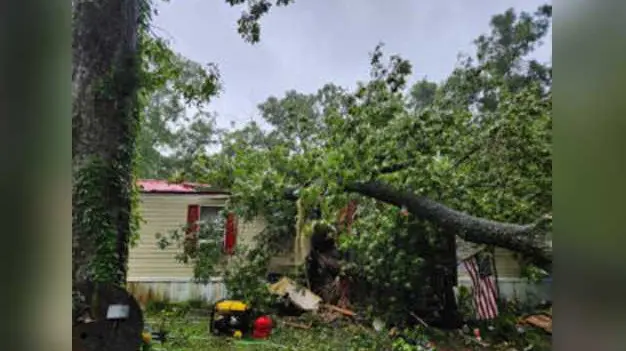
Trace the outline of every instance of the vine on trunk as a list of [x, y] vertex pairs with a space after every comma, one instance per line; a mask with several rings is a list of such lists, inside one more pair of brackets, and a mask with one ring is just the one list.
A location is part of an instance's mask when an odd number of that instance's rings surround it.
[[[96, 282], [118, 282], [123, 281], [124, 273], [119, 271], [118, 255], [116, 254], [117, 242], [117, 229], [111, 217], [111, 213], [102, 200], [105, 195], [102, 190], [108, 188], [111, 177], [111, 169], [100, 158], [93, 158], [81, 169], [75, 182], [75, 186], [80, 193], [77, 201], [73, 202], [73, 211], [76, 218], [74, 225], [79, 225], [81, 231], [86, 237], [84, 242], [89, 242], [93, 245], [94, 259], [90, 260], [84, 275]], [[81, 251], [87, 249], [83, 247]]]

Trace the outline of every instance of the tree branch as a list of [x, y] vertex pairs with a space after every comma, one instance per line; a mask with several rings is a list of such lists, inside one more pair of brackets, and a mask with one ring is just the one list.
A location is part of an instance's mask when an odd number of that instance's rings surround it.
[[481, 144], [477, 144], [479, 145], [474, 146], [470, 151], [465, 154], [458, 160], [454, 163], [453, 168], [457, 168], [466, 161], [477, 152], [481, 149], [482, 145]]
[[440, 203], [422, 196], [418, 196], [408, 191], [400, 191], [382, 182], [375, 181], [364, 183], [356, 183], [344, 185], [347, 191], [354, 192], [397, 206], [403, 206], [411, 213], [421, 219], [429, 221], [443, 228], [454, 231], [461, 239], [477, 244], [492, 245], [520, 253], [531, 260], [535, 265], [551, 273], [552, 266], [552, 247], [544, 240], [548, 229], [546, 225], [551, 222], [551, 218], [545, 217], [532, 224], [522, 225], [498, 222], [473, 216], [450, 208]]
[[384, 167], [381, 168], [378, 173], [381, 174], [385, 174], [394, 173], [405, 169], [411, 166], [412, 162], [406, 161], [408, 162], [401, 162]]

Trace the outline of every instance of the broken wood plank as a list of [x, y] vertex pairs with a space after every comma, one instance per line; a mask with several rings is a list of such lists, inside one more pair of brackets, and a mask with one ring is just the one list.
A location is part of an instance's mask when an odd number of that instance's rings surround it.
[[548, 315], [542, 314], [537, 314], [535, 315], [531, 315], [524, 318], [522, 320], [523, 323], [542, 329], [549, 333], [552, 333], [552, 317]]
[[288, 326], [297, 328], [302, 329], [311, 329], [312, 327], [312, 323], [307, 324], [309, 325], [298, 323], [286, 321], [282, 321], [283, 324]]
[[276, 283], [269, 286], [268, 288], [271, 293], [288, 298], [291, 302], [299, 308], [306, 311], [313, 311], [317, 310], [322, 299], [308, 289], [297, 285], [294, 281], [286, 277], [284, 277]]
[[353, 317], [357, 314], [356, 313], [350, 310], [333, 305], [327, 304], [323, 304], [322, 306], [326, 308], [340, 313], [347, 316]]

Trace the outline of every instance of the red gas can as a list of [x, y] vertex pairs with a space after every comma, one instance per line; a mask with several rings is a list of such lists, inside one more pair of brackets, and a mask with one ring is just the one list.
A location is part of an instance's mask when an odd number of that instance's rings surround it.
[[264, 339], [269, 337], [272, 331], [273, 323], [269, 316], [261, 316], [254, 321], [253, 328], [253, 333], [252, 337], [256, 339]]

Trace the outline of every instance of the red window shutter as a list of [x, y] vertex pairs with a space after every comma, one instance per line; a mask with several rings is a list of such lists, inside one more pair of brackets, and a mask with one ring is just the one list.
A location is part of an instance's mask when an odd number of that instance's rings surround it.
[[198, 222], [200, 218], [200, 205], [188, 205], [187, 214], [187, 226], [185, 234], [185, 251], [188, 253], [194, 253], [197, 246], [198, 240], [198, 235], [199, 227]]
[[234, 213], [230, 212], [227, 216], [225, 230], [224, 247], [224, 251], [231, 256], [234, 252], [237, 236], [237, 222], [236, 217]]

